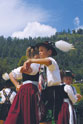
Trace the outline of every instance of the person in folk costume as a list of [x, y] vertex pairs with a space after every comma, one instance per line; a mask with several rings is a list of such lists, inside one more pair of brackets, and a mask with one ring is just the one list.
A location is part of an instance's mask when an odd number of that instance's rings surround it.
[[[27, 71], [22, 67], [24, 66], [19, 67], [16, 69], [12, 70], [12, 71], [9, 75], [11, 80], [15, 86], [17, 90], [18, 91], [13, 103], [8, 114], [8, 117], [6, 119], [5, 124], [39, 124], [38, 106], [38, 95], [37, 97], [38, 91], [38, 79], [39, 75], [38, 70], [39, 72], [39, 66], [41, 65], [37, 64], [31, 64], [31, 65], [28, 71]], [[33, 47], [29, 47], [27, 50], [27, 54], [28, 58], [34, 58], [32, 57], [36, 58], [40, 56], [38, 56], [38, 51], [37, 49]], [[17, 80], [17, 78], [19, 78], [22, 77], [23, 79], [23, 84], [22, 82], [21, 86]], [[33, 70], [31, 69], [32, 67], [33, 69]], [[29, 76], [28, 74], [29, 71]]]
[[3, 85], [3, 88], [0, 92], [0, 124], [3, 124], [6, 119], [7, 116], [11, 105], [16, 95], [16, 90], [15, 92], [13, 88], [14, 86], [11, 82], [9, 78], [9, 75], [6, 73], [8, 77], [8, 80], [5, 75], [4, 73], [2, 76], [2, 77], [5, 81]]
[[[55, 108], [56, 104], [54, 97], [55, 99], [55, 93], [57, 97], [57, 94], [56, 94], [61, 82], [60, 73], [59, 67], [56, 61], [53, 57], [54, 56], [58, 55], [57, 54], [55, 47], [53, 43], [54, 42], [52, 42], [44, 41], [46, 42], [38, 43], [37, 46], [39, 48], [39, 52], [40, 58], [38, 59], [30, 59], [26, 61], [25, 67], [28, 71], [29, 66], [33, 63], [41, 64], [40, 70], [39, 83], [39, 90], [41, 97], [40, 107], [41, 106], [42, 106], [41, 102], [42, 104], [42, 100], [45, 106], [44, 110], [46, 111], [44, 113], [40, 120], [40, 123], [43, 124], [52, 124], [52, 118], [50, 117], [47, 118], [47, 116], [49, 109], [52, 110], [53, 114], [57, 113], [55, 112]], [[43, 111], [42, 108], [43, 110], [43, 106], [41, 109], [41, 113]]]
[[81, 99], [81, 95], [76, 93], [76, 92], [75, 88], [72, 88], [71, 84], [74, 77], [74, 75], [70, 72], [72, 71], [66, 71], [64, 72], [65, 71], [61, 72], [62, 82], [61, 90], [60, 95], [63, 100], [60, 111], [59, 111], [57, 123], [55, 124], [77, 124], [76, 117], [76, 115], [73, 105], [74, 104]]
[[74, 77], [75, 79], [75, 75], [71, 72], [73, 71], [67, 70], [65, 72], [64, 70], [63, 78], [63, 82], [64, 82], [72, 87], [73, 91], [75, 95], [78, 95], [78, 100], [79, 102], [82, 96], [81, 95], [77, 93], [76, 88], [70, 84], [74, 83], [73, 82]]

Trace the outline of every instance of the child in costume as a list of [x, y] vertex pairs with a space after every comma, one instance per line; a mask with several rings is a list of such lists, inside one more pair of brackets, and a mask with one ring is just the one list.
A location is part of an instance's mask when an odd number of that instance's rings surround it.
[[[18, 91], [14, 101], [12, 105], [8, 114], [8, 116], [5, 122], [5, 124], [12, 124], [10, 123], [15, 124], [39, 124], [38, 106], [38, 96], [37, 98], [38, 90], [38, 82], [39, 72], [38, 74], [39, 68], [39, 64], [32, 64], [29, 71], [29, 75], [28, 76], [28, 72], [21, 67], [17, 67], [19, 68], [13, 70], [9, 75], [11, 80], [16, 87], [16, 88]], [[37, 57], [38, 53], [35, 49], [36, 48], [31, 47], [30, 49], [29, 47], [28, 53], [28, 57], [30, 58], [34, 56], [35, 57]], [[23, 84], [22, 82], [21, 86], [17, 80], [17, 78], [21, 78], [19, 77], [23, 77]], [[32, 71], [31, 67], [34, 67], [34, 70]]]
[[67, 71], [63, 72], [63, 78], [61, 79], [63, 79], [62, 83], [63, 81], [62, 88], [62, 89], [60, 93], [62, 95], [60, 95], [63, 100], [60, 111], [59, 112], [58, 117], [57, 124], [77, 124], [76, 117], [76, 115], [73, 105], [74, 104], [81, 99], [81, 95], [76, 93], [76, 91], [74, 87], [73, 89], [71, 85], [70, 85], [72, 82], [73, 77], [74, 79], [73, 73], [72, 75], [71, 71]]
[[51, 124], [52, 122], [52, 118], [49, 118], [47, 121], [46, 115], [47, 117], [48, 110], [51, 109], [55, 117], [56, 114], [55, 107], [56, 109], [55, 105], [56, 107], [56, 102], [55, 97], [57, 96], [56, 92], [57, 94], [58, 87], [59, 87], [61, 82], [60, 73], [59, 67], [56, 61], [53, 57], [54, 55], [55, 57], [57, 53], [53, 43], [51, 42], [45, 41], [45, 42], [37, 44], [38, 49], [39, 47], [39, 52], [40, 58], [38, 59], [31, 59], [27, 60], [25, 66], [24, 64], [24, 68], [28, 70], [29, 66], [33, 63], [36, 63], [41, 65], [40, 70], [39, 85], [39, 92], [42, 92], [40, 93], [41, 97], [41, 102], [42, 100], [45, 105], [45, 112], [43, 116], [41, 118], [40, 123], [45, 124]]

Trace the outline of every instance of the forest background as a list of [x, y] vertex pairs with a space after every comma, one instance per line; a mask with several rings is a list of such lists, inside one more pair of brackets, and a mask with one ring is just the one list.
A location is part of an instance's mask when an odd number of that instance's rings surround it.
[[[58, 32], [54, 35], [50, 37], [46, 37], [42, 38], [41, 37], [35, 38], [30, 37], [27, 39], [28, 38], [21, 39], [9, 37], [5, 38], [4, 36], [0, 36], [0, 90], [2, 89], [5, 82], [2, 78], [2, 74], [6, 72], [9, 73], [12, 69], [16, 68], [21, 65], [23, 64], [23, 63], [26, 59], [26, 50], [28, 46], [41, 42], [46, 41], [48, 41], [46, 40], [55, 42], [61, 40], [67, 41], [69, 43], [73, 44], [75, 48], [74, 50], [70, 50], [69, 52], [63, 52], [56, 48], [58, 54], [55, 58], [59, 65], [60, 69], [67, 70], [72, 70], [72, 71], [75, 75], [75, 77], [74, 84], [73, 84], [76, 88], [77, 92], [83, 95], [83, 29], [79, 29], [78, 31], [73, 30], [72, 33], [68, 28], [68, 31], [63, 30], [62, 32]], [[78, 104], [78, 108], [80, 108], [80, 114], [82, 109], [83, 111], [83, 98]]]
[[72, 33], [68, 28], [68, 31], [63, 30], [62, 32], [58, 32], [54, 35], [50, 37], [48, 37], [40, 38], [42, 37], [34, 38], [29, 37], [28, 39], [26, 38], [22, 39], [7, 37], [6, 39], [4, 36], [0, 36], [0, 90], [1, 90], [3, 86], [5, 81], [2, 78], [2, 74], [6, 72], [9, 73], [12, 69], [16, 68], [21, 65], [23, 64], [23, 63], [26, 59], [26, 50], [28, 46], [41, 42], [46, 41], [48, 41], [46, 40], [55, 42], [61, 40], [67, 41], [69, 43], [73, 44], [75, 48], [74, 50], [70, 50], [69, 52], [63, 52], [56, 48], [58, 54], [55, 58], [59, 65], [60, 69], [67, 70], [73, 70], [71, 71], [75, 74], [75, 78], [73, 86], [74, 85], [76, 87], [78, 94], [79, 92], [82, 96], [83, 94], [83, 29], [79, 29], [78, 31], [73, 30]]

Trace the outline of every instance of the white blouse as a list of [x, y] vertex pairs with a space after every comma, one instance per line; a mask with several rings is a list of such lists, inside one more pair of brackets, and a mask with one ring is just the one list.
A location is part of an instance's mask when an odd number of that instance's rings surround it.
[[68, 95], [73, 104], [75, 104], [77, 101], [77, 97], [74, 93], [72, 88], [71, 85], [65, 85], [64, 88], [64, 90]]
[[[22, 66], [17, 68], [13, 70], [12, 69], [12, 74], [14, 78], [18, 80], [21, 79], [22, 79], [22, 73], [20, 71]], [[32, 63], [30, 67], [32, 68], [32, 72], [28, 75], [36, 75], [39, 71], [39, 69], [40, 65], [35, 63]]]
[[50, 59], [52, 63], [51, 65], [45, 67], [47, 67], [47, 76], [48, 88], [49, 86], [60, 85], [61, 81], [60, 72], [59, 67], [56, 61], [54, 61], [56, 60], [51, 57], [48, 57], [48, 59]]

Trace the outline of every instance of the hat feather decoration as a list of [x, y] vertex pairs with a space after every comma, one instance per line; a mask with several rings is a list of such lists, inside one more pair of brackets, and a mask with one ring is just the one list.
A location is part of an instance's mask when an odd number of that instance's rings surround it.
[[2, 73], [2, 78], [5, 80], [9, 80], [9, 74], [8, 73], [4, 73], [3, 75]]
[[67, 52], [73, 49], [75, 49], [73, 45], [65, 41], [61, 40], [57, 41], [55, 43], [56, 48], [57, 48], [62, 51], [65, 52]]

